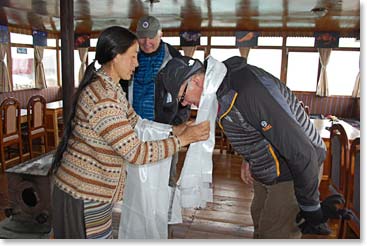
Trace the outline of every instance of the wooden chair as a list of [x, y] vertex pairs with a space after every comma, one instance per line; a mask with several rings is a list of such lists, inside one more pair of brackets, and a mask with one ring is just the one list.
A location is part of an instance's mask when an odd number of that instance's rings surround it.
[[44, 97], [40, 95], [35, 95], [30, 98], [27, 105], [27, 127], [26, 136], [28, 139], [28, 143], [30, 158], [34, 158], [33, 145], [33, 139], [43, 139], [43, 143], [46, 154], [48, 151], [47, 135], [46, 128], [46, 101]]
[[347, 189], [346, 208], [352, 212], [352, 219], [343, 221], [343, 233], [342, 237], [347, 238], [348, 229], [351, 229], [355, 233], [358, 238], [360, 238], [360, 137], [352, 141], [350, 152], [350, 166], [349, 171], [347, 177]]
[[[329, 176], [329, 190], [330, 194], [335, 194], [340, 193], [345, 199], [347, 196], [346, 190], [347, 178], [347, 173], [349, 170], [349, 150], [350, 150], [348, 137], [344, 128], [341, 124], [333, 124], [330, 129], [330, 160], [331, 164]], [[342, 237], [343, 228], [343, 224], [341, 220], [331, 219], [330, 223], [336, 225], [337, 234], [338, 238]]]
[[331, 164], [329, 178], [330, 176], [329, 183], [330, 187], [333, 193], [340, 193], [346, 197], [346, 175], [349, 168], [349, 150], [350, 152], [349, 141], [346, 132], [344, 128], [341, 124], [333, 124], [330, 129], [330, 156]]
[[20, 104], [18, 100], [12, 97], [8, 97], [2, 102], [0, 106], [0, 114], [1, 118], [0, 123], [0, 152], [1, 156], [2, 172], [5, 172], [6, 168], [6, 164], [5, 151], [6, 148], [14, 145], [18, 145], [18, 149], [20, 162], [22, 162], [22, 148], [21, 125], [21, 113]]

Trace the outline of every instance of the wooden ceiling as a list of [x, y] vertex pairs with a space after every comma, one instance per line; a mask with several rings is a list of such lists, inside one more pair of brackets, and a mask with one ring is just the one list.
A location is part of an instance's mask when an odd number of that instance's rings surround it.
[[[74, 25], [76, 33], [93, 33], [98, 32], [111, 25], [120, 25], [135, 30], [137, 21], [141, 16], [148, 14], [156, 16], [160, 21], [164, 32], [173, 34], [186, 30], [196, 30], [204, 33], [229, 33], [240, 30], [258, 31], [262, 33], [287, 33], [303, 35], [308, 35], [316, 31], [331, 31], [340, 32], [341, 36], [359, 36], [360, 28], [360, 0], [354, 0], [185, 0], [74, 0]], [[43, 30], [53, 33], [60, 33], [60, 27], [60, 0], [0, 0], [0, 24], [15, 28]], [[319, 11], [311, 12], [312, 9], [321, 10], [325, 8], [325, 12]]]

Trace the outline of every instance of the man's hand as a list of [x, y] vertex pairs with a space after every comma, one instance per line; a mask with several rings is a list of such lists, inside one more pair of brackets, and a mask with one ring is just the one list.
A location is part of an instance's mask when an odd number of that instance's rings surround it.
[[247, 161], [243, 160], [241, 166], [241, 179], [244, 183], [249, 184], [253, 184], [253, 179], [251, 175], [251, 172], [249, 167], [249, 163]]

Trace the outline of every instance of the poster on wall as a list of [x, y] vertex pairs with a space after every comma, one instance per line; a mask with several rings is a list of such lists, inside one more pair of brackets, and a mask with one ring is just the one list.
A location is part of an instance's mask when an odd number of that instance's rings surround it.
[[77, 48], [83, 48], [90, 47], [90, 35], [88, 34], [75, 34], [74, 39], [74, 47]]
[[337, 48], [339, 44], [339, 33], [335, 32], [316, 32], [314, 33], [315, 41], [314, 47], [317, 48]]
[[259, 34], [258, 32], [250, 31], [238, 31], [235, 33], [236, 39], [236, 46], [239, 47], [253, 47], [258, 45], [258, 38]]
[[33, 45], [36, 46], [47, 46], [47, 32], [35, 30], [32, 31], [33, 41]]
[[9, 43], [9, 39], [8, 26], [6, 26], [0, 25], [0, 43]]
[[201, 32], [191, 31], [186, 31], [184, 32], [180, 32], [180, 46], [196, 46], [200, 45]]

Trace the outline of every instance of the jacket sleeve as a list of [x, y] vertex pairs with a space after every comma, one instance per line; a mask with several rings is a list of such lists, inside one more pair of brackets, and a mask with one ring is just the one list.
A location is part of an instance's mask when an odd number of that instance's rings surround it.
[[318, 183], [319, 165], [316, 151], [308, 137], [292, 115], [286, 108], [288, 104], [277, 88], [274, 81], [271, 81], [274, 77], [264, 75], [261, 79], [266, 81], [261, 81], [250, 71], [246, 68], [241, 77], [242, 81], [236, 90], [239, 95], [236, 105], [245, 119], [263, 135], [286, 161], [293, 177], [296, 198], [301, 208], [305, 210], [313, 210], [319, 208], [319, 198]]

